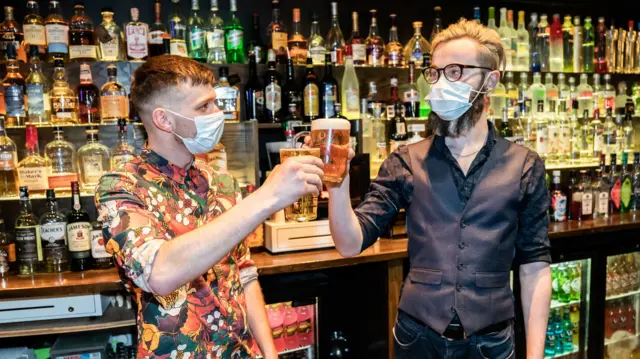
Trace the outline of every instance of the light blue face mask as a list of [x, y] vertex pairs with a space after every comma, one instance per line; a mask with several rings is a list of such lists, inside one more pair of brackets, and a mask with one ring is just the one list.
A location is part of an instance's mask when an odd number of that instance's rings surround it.
[[196, 130], [196, 135], [192, 138], [184, 138], [172, 131], [172, 133], [182, 140], [188, 150], [193, 154], [202, 154], [211, 151], [217, 144], [220, 140], [223, 133], [224, 125], [224, 114], [221, 110], [207, 115], [197, 116], [193, 118], [187, 117], [167, 109], [161, 109], [175, 115], [195, 122]]
[[[431, 110], [437, 114], [442, 119], [446, 121], [452, 121], [459, 118], [470, 109], [473, 103], [479, 95], [490, 91], [476, 91], [468, 84], [462, 81], [451, 82], [442, 76], [431, 88], [431, 90], [427, 96], [427, 100], [430, 102]], [[485, 80], [480, 88], [484, 88], [486, 81], [490, 77], [486, 76]], [[471, 100], [469, 99], [472, 92], [476, 93], [475, 97]]]

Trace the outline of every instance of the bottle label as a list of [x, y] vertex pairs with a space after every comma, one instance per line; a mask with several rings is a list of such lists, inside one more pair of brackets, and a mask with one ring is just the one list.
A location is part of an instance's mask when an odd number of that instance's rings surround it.
[[368, 54], [368, 64], [371, 66], [380, 66], [384, 65], [384, 51], [383, 47], [379, 44], [375, 44], [369, 49]]
[[187, 51], [186, 44], [184, 41], [176, 40], [172, 40], [170, 43], [170, 54], [173, 55], [185, 57], [188, 57]]
[[160, 30], [154, 30], [156, 31], [151, 31], [149, 34], [149, 43], [155, 45], [162, 45], [165, 32]]
[[593, 197], [592, 193], [588, 192], [584, 192], [582, 198], [582, 214], [585, 215], [591, 215], [593, 212]]
[[604, 138], [601, 132], [600, 133], [596, 132], [597, 133], [594, 133], [593, 143], [594, 147], [594, 153], [599, 153], [603, 151], [603, 146]]
[[107, 171], [103, 166], [103, 157], [99, 155], [86, 155], [81, 158], [82, 164], [84, 171], [83, 177], [84, 183], [88, 184], [95, 183], [99, 182], [100, 177]]
[[276, 83], [272, 83], [267, 85], [265, 89], [266, 107], [269, 110], [273, 112], [278, 112], [281, 108], [281, 87]]
[[319, 90], [317, 85], [313, 84], [307, 84], [304, 89], [304, 112], [305, 116], [319, 116]]
[[61, 96], [57, 96], [52, 98], [53, 113], [56, 117], [60, 118], [69, 119], [73, 117], [73, 112], [75, 111], [77, 104], [77, 99], [74, 97]]
[[45, 110], [44, 91], [44, 85], [40, 84], [27, 84], [26, 87], [28, 107], [30, 115], [43, 115]]
[[402, 63], [402, 54], [398, 51], [393, 51], [388, 53], [387, 61], [389, 66], [396, 67], [396, 66], [400, 66]]
[[365, 44], [351, 44], [353, 61], [360, 61], [364, 62], [367, 58], [366, 53], [366, 48]]
[[221, 29], [215, 29], [212, 31], [208, 31], [207, 34], [207, 45], [209, 49], [220, 48], [224, 48], [224, 31]]
[[126, 96], [120, 95], [112, 95], [108, 96], [100, 96], [101, 106], [101, 113], [102, 119], [121, 118], [128, 118], [128, 100]]
[[406, 127], [404, 122], [397, 122], [395, 128], [396, 126], [396, 134], [399, 135], [406, 135]]
[[226, 152], [218, 151], [213, 150], [207, 153], [206, 159], [208, 164], [212, 166], [216, 166], [222, 169], [227, 169], [227, 156]]
[[0, 245], [0, 274], [7, 273], [10, 269], [10, 265], [16, 261], [16, 253], [15, 242], [7, 245]]
[[215, 102], [217, 107], [223, 111], [225, 115], [225, 120], [230, 120], [235, 121], [238, 117], [238, 92], [235, 88], [229, 87], [215, 87], [216, 98]]
[[346, 112], [359, 113], [360, 109], [359, 96], [359, 90], [354, 87], [350, 87], [345, 89], [345, 100], [346, 98], [345, 108]]
[[560, 141], [559, 136], [559, 130], [557, 126], [553, 125], [550, 125], [546, 128], [548, 128], [548, 134], [547, 149], [548, 153], [555, 154], [559, 153], [557, 145], [558, 146]]
[[418, 91], [414, 89], [410, 89], [410, 90], [404, 92], [404, 102], [407, 103], [416, 103], [420, 101], [420, 97]]
[[193, 29], [189, 35], [189, 42], [192, 53], [193, 52], [203, 51], [205, 49], [206, 41], [206, 32], [201, 29]]
[[553, 213], [552, 211], [553, 220], [559, 222], [566, 221], [567, 197], [561, 194], [555, 194], [552, 198], [552, 207]]
[[69, 48], [69, 55], [70, 59], [83, 58], [90, 58], [95, 59], [97, 58], [96, 53], [96, 49], [95, 45], [71, 45]]
[[543, 128], [538, 128], [537, 133], [536, 151], [540, 154], [543, 155], [547, 153], [548, 151], [549, 134], [549, 130], [548, 126]]
[[16, 227], [15, 230], [16, 239], [17, 255], [19, 261], [42, 261], [43, 259], [41, 243], [40, 244], [39, 226], [26, 226], [24, 227]]
[[31, 45], [46, 46], [46, 41], [45, 28], [43, 25], [35, 24], [24, 24], [23, 27], [24, 35], [24, 39], [26, 44]]
[[227, 34], [227, 41], [230, 49], [235, 50], [241, 49], [243, 46], [243, 31], [241, 30], [230, 30]]
[[55, 189], [70, 188], [70, 183], [73, 181], [78, 181], [78, 175], [75, 173], [59, 173], [55, 174], [50, 174], [47, 179], [48, 183], [48, 188]]
[[417, 62], [422, 61], [423, 56], [423, 52], [421, 48], [419, 47], [415, 47], [411, 53], [411, 60], [414, 60], [412, 61]]
[[4, 89], [4, 97], [6, 109], [6, 114], [9, 116], [25, 116], [25, 104], [24, 87], [20, 85], [12, 85], [6, 86], [5, 84]]
[[621, 182], [620, 178], [618, 178], [615, 183], [613, 187], [611, 188], [611, 192], [610, 196], [613, 203], [616, 209], [620, 209], [621, 193]]
[[335, 86], [331, 85], [326, 85], [324, 88], [324, 93], [322, 99], [323, 99], [324, 113], [326, 118], [331, 118], [335, 116], [335, 109], [336, 95], [335, 90], [336, 90]]
[[101, 55], [101, 61], [118, 61], [120, 58], [120, 38], [118, 34], [111, 31], [109, 31], [110, 39], [108, 42], [101, 42], [99, 43]]
[[15, 169], [17, 160], [17, 155], [15, 152], [9, 151], [0, 151], [0, 169], [6, 171]]
[[315, 65], [322, 65], [324, 62], [326, 51], [325, 47], [321, 46], [315, 46], [310, 49], [310, 51], [312, 59], [312, 63]]
[[395, 117], [395, 109], [393, 105], [390, 105], [386, 107], [386, 111], [387, 119], [390, 120], [394, 117]]
[[559, 289], [559, 282], [557, 278], [554, 278], [552, 281], [552, 291], [557, 293]]
[[27, 186], [31, 192], [31, 190], [39, 191], [48, 189], [48, 174], [49, 170], [48, 167], [22, 167], [18, 169], [18, 179], [21, 186]]
[[570, 295], [571, 289], [571, 282], [570, 280], [566, 280], [562, 285], [562, 292], [565, 294]]
[[272, 32], [271, 36], [272, 42], [271, 44], [276, 54], [282, 54], [286, 53], [287, 46], [288, 36], [286, 32], [281, 32], [277, 31], [279, 32]]
[[67, 224], [67, 228], [69, 249], [71, 252], [75, 252], [88, 251], [91, 249], [91, 226], [89, 222], [77, 222], [73, 223]]
[[59, 259], [63, 258], [67, 249], [66, 246], [66, 222], [60, 222], [56, 223], [51, 223], [40, 225], [40, 238], [45, 258], [55, 258]]
[[559, 133], [558, 149], [559, 153], [564, 154], [569, 154], [571, 151], [571, 129], [568, 127], [561, 127]]
[[[62, 24], [45, 24], [46, 34], [46, 38], [50, 53], [51, 52], [62, 52], [60, 51], [53, 51], [52, 45], [58, 44], [65, 45], [64, 48], [65, 49], [64, 53], [67, 53], [66, 48], [68, 45], [68, 41], [69, 37], [68, 35], [69, 29], [68, 25]], [[56, 50], [62, 47], [54, 47]]]
[[117, 168], [121, 165], [125, 164], [129, 162], [135, 158], [136, 157], [130, 154], [126, 154], [124, 155], [116, 155], [112, 156], [111, 161], [112, 159], [113, 169]]
[[102, 230], [91, 230], [90, 235], [91, 233], [91, 251], [92, 257], [97, 259], [100, 258], [110, 258], [111, 256], [106, 250], [103, 234]]
[[608, 192], [600, 192], [598, 196], [598, 206], [597, 206], [599, 215], [600, 214], [607, 214], [608, 212], [609, 200], [609, 196]]
[[147, 39], [148, 39], [148, 28], [146, 24], [144, 25], [125, 25], [127, 44], [127, 54], [129, 58], [140, 60], [148, 56], [149, 55]]
[[630, 188], [632, 187], [630, 178], [626, 178], [622, 184], [621, 189], [621, 201], [622, 203], [625, 208], [629, 208], [629, 207], [631, 200], [632, 189]]
[[257, 119], [262, 117], [264, 105], [264, 92], [259, 90], [254, 90], [250, 93], [253, 98], [253, 102], [254, 106], [250, 112], [250, 119]]

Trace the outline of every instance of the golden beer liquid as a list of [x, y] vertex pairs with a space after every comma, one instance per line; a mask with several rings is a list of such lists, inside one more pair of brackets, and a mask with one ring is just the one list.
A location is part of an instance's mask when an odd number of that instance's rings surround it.
[[[292, 204], [292, 205], [285, 207], [285, 217], [286, 221], [304, 222], [315, 220], [317, 217], [317, 211], [318, 197], [314, 195], [308, 195], [302, 197]], [[302, 156], [309, 156], [320, 157], [320, 150], [316, 148], [309, 148], [307, 149], [280, 149], [280, 160], [282, 164], [287, 159], [291, 157]]]
[[323, 182], [333, 184], [340, 184], [347, 173], [347, 168], [348, 156], [350, 145], [350, 124], [348, 120], [338, 119], [317, 119], [312, 122], [312, 129], [311, 133], [312, 147], [320, 149], [320, 157], [324, 164], [324, 175]]

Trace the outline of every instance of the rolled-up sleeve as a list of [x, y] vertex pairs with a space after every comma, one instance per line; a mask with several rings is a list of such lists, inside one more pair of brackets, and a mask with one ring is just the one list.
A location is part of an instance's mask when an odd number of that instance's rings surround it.
[[411, 195], [413, 188], [413, 179], [409, 164], [408, 149], [406, 146], [401, 146], [398, 150], [394, 151], [383, 163], [380, 168], [378, 176], [372, 183], [364, 201], [356, 208], [355, 213], [359, 221], [363, 237], [362, 251], [376, 242], [382, 232], [389, 222], [398, 212], [401, 208], [405, 208], [409, 205]]
[[521, 192], [518, 217], [519, 224], [516, 244], [515, 263], [519, 265], [536, 262], [544, 262], [551, 263], [550, 244], [548, 233], [549, 227], [548, 209], [550, 204], [550, 199], [546, 183], [546, 172], [544, 164], [540, 157], [535, 152], [530, 151], [526, 159], [521, 180]]

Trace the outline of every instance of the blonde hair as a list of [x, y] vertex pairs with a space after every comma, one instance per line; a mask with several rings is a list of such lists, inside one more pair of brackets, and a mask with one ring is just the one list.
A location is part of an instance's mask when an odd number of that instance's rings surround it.
[[497, 32], [486, 27], [474, 20], [473, 21], [462, 18], [456, 23], [451, 25], [437, 35], [432, 42], [432, 56], [439, 45], [455, 40], [465, 38], [473, 40], [478, 43], [479, 47], [478, 61], [483, 65], [499, 71], [504, 70], [505, 62], [505, 52], [499, 35]]

